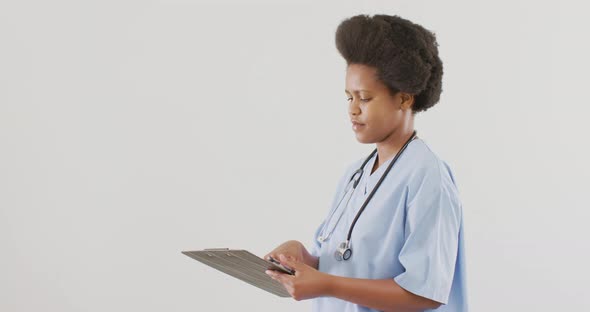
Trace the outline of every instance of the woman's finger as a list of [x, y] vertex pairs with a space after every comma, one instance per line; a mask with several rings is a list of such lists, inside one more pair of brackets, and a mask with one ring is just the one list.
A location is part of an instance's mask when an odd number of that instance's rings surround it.
[[280, 282], [284, 285], [288, 282], [289, 278], [289, 275], [281, 273], [275, 273], [275, 275], [274, 279], [278, 280]]
[[288, 278], [288, 274], [285, 274], [277, 271], [271, 270], [266, 270], [265, 273], [270, 276], [274, 279], [280, 281], [278, 282], [283, 282]]

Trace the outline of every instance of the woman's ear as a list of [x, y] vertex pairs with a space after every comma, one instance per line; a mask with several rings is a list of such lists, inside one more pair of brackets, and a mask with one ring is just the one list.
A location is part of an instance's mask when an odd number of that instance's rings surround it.
[[407, 109], [411, 109], [412, 106], [414, 102], [414, 95], [409, 93], [401, 92], [400, 93], [400, 97], [401, 101], [400, 105], [400, 109], [404, 110]]

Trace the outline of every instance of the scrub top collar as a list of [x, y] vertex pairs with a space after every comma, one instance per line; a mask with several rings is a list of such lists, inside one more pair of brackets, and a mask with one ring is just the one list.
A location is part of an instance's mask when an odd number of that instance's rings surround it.
[[[360, 182], [360, 186], [362, 191], [362, 196], [366, 196], [370, 193], [377, 183], [384, 172], [391, 162], [395, 156], [395, 154], [393, 155], [386, 161], [378, 167], [376, 171], [371, 174], [372, 169], [375, 163], [378, 153], [374, 154], [366, 165], [364, 169], [363, 177]], [[416, 138], [410, 142], [406, 150], [411, 146], [414, 141], [420, 140], [420, 138]], [[392, 174], [395, 170], [395, 168], [392, 168], [389, 174]], [[403, 152], [398, 158], [398, 163], [403, 154]]]
[[371, 173], [373, 167], [375, 163], [377, 157], [377, 153], [376, 153], [367, 164], [364, 169], [363, 177], [361, 185], [362, 195], [365, 196], [369, 194], [376, 184], [389, 164], [393, 159], [395, 155], [391, 156], [387, 161], [379, 166], [375, 172]]

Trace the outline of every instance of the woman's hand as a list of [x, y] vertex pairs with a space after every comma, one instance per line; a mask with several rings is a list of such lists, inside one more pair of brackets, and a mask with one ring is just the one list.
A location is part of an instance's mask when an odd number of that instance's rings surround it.
[[279, 255], [282, 254], [295, 260], [313, 266], [314, 262], [313, 256], [311, 256], [303, 244], [298, 241], [294, 240], [290, 240], [280, 245], [268, 254], [264, 256], [264, 259], [269, 260], [269, 256], [279, 261]]
[[267, 270], [266, 273], [274, 279], [280, 282], [294, 299], [298, 301], [300, 300], [309, 299], [326, 295], [329, 289], [330, 279], [330, 275], [319, 271], [302, 262], [290, 257], [280, 254], [277, 260], [283, 265], [296, 271], [294, 276], [273, 270]]

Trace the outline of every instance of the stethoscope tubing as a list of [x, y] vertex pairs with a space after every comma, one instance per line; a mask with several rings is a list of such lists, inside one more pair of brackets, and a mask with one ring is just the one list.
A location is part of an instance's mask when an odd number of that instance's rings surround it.
[[[352, 223], [348, 233], [346, 241], [349, 242], [354, 228], [358, 219], [381, 184], [402, 153], [406, 149], [410, 142], [414, 140], [417, 136], [416, 135], [416, 131], [414, 131], [412, 135], [406, 142], [402, 148], [398, 152], [388, 166], [369, 195], [364, 202]], [[378, 150], [376, 148], [373, 153], [374, 153]]]
[[[327, 218], [328, 222], [323, 226], [320, 232], [321, 242], [325, 241], [329, 237], [330, 237], [338, 223], [344, 214], [349, 202], [353, 195], [356, 188], [362, 177], [365, 165], [369, 162], [368, 161], [376, 154], [377, 150], [376, 148], [365, 160], [359, 169], [354, 172], [346, 186], [344, 194], [334, 209]], [[345, 260], [348, 260], [352, 252], [350, 245], [350, 241], [353, 230], [360, 216], [379, 187], [402, 153], [406, 149], [410, 142], [417, 138], [416, 131], [414, 131], [411, 136], [397, 153], [384, 172], [371, 192], [365, 200], [359, 211], [357, 213], [349, 229], [346, 240], [345, 242], [341, 244], [343, 253], [347, 252], [348, 256], [341, 257]], [[324, 234], [325, 230], [331, 220], [333, 215], [340, 206], [341, 203], [348, 193], [351, 181], [353, 185], [352, 191], [338, 219], [329, 233], [325, 237]]]

